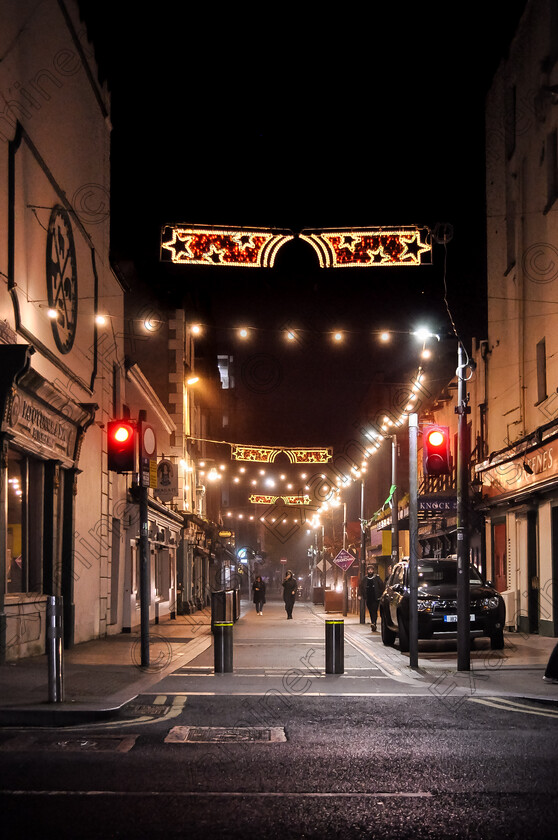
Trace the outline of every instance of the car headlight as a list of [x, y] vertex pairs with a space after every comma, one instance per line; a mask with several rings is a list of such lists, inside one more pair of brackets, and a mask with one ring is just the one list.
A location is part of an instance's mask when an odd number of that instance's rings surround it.
[[492, 596], [494, 597], [484, 598], [480, 600], [480, 606], [485, 609], [493, 609], [499, 606], [499, 598], [496, 596]]
[[422, 599], [418, 598], [420, 599], [417, 599], [417, 607], [419, 612], [431, 611], [431, 602], [427, 600]]

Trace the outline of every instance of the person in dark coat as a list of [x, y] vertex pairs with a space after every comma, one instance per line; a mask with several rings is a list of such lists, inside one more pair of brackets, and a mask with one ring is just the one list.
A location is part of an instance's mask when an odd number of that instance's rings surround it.
[[283, 599], [285, 603], [285, 607], [287, 614], [287, 619], [293, 619], [292, 613], [296, 597], [298, 586], [296, 579], [293, 574], [292, 571], [288, 570], [285, 579], [282, 584], [283, 588]]
[[376, 631], [377, 623], [377, 618], [379, 601], [384, 589], [384, 583], [374, 568], [370, 566], [367, 570], [367, 576], [360, 582], [359, 593], [360, 597], [364, 599], [369, 612], [372, 631]]
[[263, 615], [263, 606], [266, 601], [266, 587], [265, 583], [260, 576], [257, 576], [252, 584], [253, 598], [257, 614], [259, 615]]
[[558, 684], [558, 644], [556, 644], [551, 654], [547, 664], [543, 678], [546, 681], [554, 684]]

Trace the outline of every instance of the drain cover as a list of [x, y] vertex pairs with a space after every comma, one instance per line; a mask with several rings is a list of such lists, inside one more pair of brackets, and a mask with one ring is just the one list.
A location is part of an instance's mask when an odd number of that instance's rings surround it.
[[171, 729], [164, 741], [168, 743], [202, 743], [237, 742], [286, 742], [284, 727], [204, 727], [178, 726]]

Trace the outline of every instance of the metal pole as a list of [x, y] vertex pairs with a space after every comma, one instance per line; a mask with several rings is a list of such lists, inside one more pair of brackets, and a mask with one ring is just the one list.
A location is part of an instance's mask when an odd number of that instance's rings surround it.
[[410, 668], [418, 668], [418, 555], [418, 497], [417, 454], [418, 414], [409, 414], [409, 529], [410, 551], [409, 566], [410, 588], [409, 623], [409, 640]]
[[61, 596], [52, 596], [47, 596], [46, 613], [46, 644], [48, 675], [48, 702], [64, 702], [63, 654], [63, 600]]
[[[347, 581], [348, 570], [346, 569], [343, 573], [343, 616], [347, 616], [348, 612], [348, 579]], [[346, 501], [343, 504], [343, 549], [346, 550]]]
[[140, 474], [139, 503], [140, 535], [140, 625], [141, 647], [141, 667], [148, 667], [150, 663], [149, 638], [150, 579], [150, 561], [148, 531], [148, 488], [140, 485], [144, 482]]
[[455, 410], [458, 415], [458, 442], [456, 483], [457, 487], [457, 641], [457, 671], [470, 671], [470, 603], [469, 558], [468, 508], [468, 486], [470, 453], [469, 448], [467, 416], [470, 410], [468, 406], [468, 397], [465, 390], [465, 377], [464, 350], [460, 341], [458, 347], [458, 404]]
[[392, 546], [391, 552], [392, 566], [399, 561], [399, 547], [398, 506], [397, 479], [397, 458], [398, 452], [397, 435], [391, 435], [392, 445], [392, 485], [394, 489], [391, 501], [392, 524], [391, 528]]
[[[360, 581], [364, 581], [366, 570], [366, 562], [366, 529], [364, 525], [364, 475], [361, 478], [361, 510], [360, 514], [361, 522], [361, 529], [362, 533], [361, 540], [360, 565]], [[360, 624], [366, 624], [366, 603], [365, 598], [361, 596], [360, 601]]]

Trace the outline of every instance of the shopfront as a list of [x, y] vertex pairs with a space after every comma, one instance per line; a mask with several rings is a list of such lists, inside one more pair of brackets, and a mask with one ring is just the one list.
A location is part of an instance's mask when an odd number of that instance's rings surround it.
[[488, 574], [505, 599], [507, 615], [506, 624], [524, 633], [536, 633], [550, 637], [558, 635], [558, 436], [550, 438], [534, 446], [532, 441], [497, 454], [492, 460], [479, 465], [476, 472], [482, 477], [483, 501], [480, 507], [486, 515], [486, 539]]
[[71, 645], [74, 632], [74, 514], [75, 486], [80, 448], [86, 430], [93, 420], [96, 406], [75, 403], [31, 368], [32, 349], [27, 345], [0, 345], [0, 404], [2, 408], [2, 423], [0, 433], [0, 560], [2, 579], [2, 654], [6, 661], [44, 652], [45, 635], [44, 614], [47, 594], [63, 596], [65, 643]]

